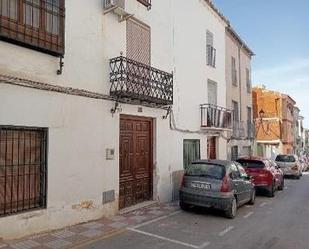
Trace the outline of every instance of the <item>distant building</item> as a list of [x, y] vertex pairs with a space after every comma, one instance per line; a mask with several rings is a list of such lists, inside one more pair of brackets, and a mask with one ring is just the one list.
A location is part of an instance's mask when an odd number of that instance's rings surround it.
[[253, 114], [255, 122], [256, 135], [257, 151], [256, 150], [257, 155], [266, 157], [273, 158], [280, 153], [294, 153], [295, 147], [294, 148], [295, 138], [295, 132], [294, 111], [296, 102], [289, 96], [275, 91], [269, 90], [264, 87], [256, 87], [252, 89], [253, 103]]

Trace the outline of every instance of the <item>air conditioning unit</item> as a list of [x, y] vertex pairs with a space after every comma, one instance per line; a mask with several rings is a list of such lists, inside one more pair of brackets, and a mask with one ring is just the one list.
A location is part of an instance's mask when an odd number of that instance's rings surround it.
[[118, 7], [119, 8], [125, 9], [125, 0], [103, 0], [103, 5], [105, 10], [108, 10], [109, 9]]
[[120, 22], [124, 21], [133, 16], [133, 14], [128, 13], [125, 7], [125, 0], [103, 0], [104, 14], [106, 14], [112, 12], [117, 15], [119, 16], [119, 22]]

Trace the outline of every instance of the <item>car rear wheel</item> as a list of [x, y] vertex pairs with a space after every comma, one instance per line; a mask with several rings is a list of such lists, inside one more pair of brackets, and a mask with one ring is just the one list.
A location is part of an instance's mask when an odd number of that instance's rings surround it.
[[190, 207], [189, 205], [181, 201], [180, 202], [179, 204], [181, 209], [185, 211], [188, 211]]
[[278, 188], [278, 190], [282, 191], [284, 188], [284, 179], [282, 179], [281, 184]]
[[275, 183], [273, 182], [270, 188], [268, 195], [270, 197], [274, 197], [275, 195]]
[[300, 178], [300, 174], [296, 176], [296, 179], [299, 180]]
[[235, 196], [232, 200], [231, 204], [225, 214], [227, 215], [225, 216], [231, 219], [235, 218], [237, 213], [237, 202]]
[[254, 205], [255, 201], [256, 195], [255, 189], [253, 189], [251, 194], [251, 198], [249, 202], [250, 205]]

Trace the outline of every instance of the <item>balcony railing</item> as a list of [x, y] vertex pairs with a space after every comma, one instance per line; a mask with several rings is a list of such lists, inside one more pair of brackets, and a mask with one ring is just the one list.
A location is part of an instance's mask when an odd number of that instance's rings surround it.
[[232, 127], [232, 111], [222, 107], [216, 105], [208, 104], [203, 104], [200, 106], [201, 112], [201, 127], [204, 128], [225, 129], [231, 129]]
[[251, 139], [255, 139], [256, 135], [255, 134], [256, 129], [255, 131], [255, 124], [250, 121], [247, 121], [247, 138], [253, 140]]
[[236, 121], [234, 121], [233, 124], [233, 132], [232, 137], [236, 139], [240, 139], [245, 138], [246, 134], [245, 130], [245, 126], [244, 122]]
[[110, 79], [111, 84], [110, 93], [112, 95], [119, 99], [137, 100], [141, 102], [146, 102], [159, 105], [169, 105], [173, 104], [173, 74], [165, 72], [147, 65], [122, 56], [120, 56], [110, 60], [110, 70], [111, 68]]

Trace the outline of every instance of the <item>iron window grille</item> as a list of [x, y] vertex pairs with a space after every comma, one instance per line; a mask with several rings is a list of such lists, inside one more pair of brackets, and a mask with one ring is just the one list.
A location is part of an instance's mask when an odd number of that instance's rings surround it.
[[211, 45], [207, 45], [207, 65], [214, 67], [216, 66], [216, 49]]
[[0, 39], [19, 45], [38, 50], [56, 56], [60, 56], [64, 54], [64, 37], [65, 15], [64, 0], [0, 0]]
[[203, 104], [200, 106], [201, 114], [201, 127], [204, 128], [210, 128], [227, 129], [231, 129], [232, 127], [232, 111], [223, 107], [211, 104]]
[[47, 129], [4, 126], [0, 126], [0, 217], [22, 212], [46, 207], [47, 171]]
[[111, 85], [110, 94], [118, 99], [123, 99], [138, 100], [138, 101], [151, 103], [159, 105], [169, 105], [173, 104], [173, 75], [150, 66], [122, 56], [120, 56], [110, 60], [110, 70], [111, 68], [110, 79]]

